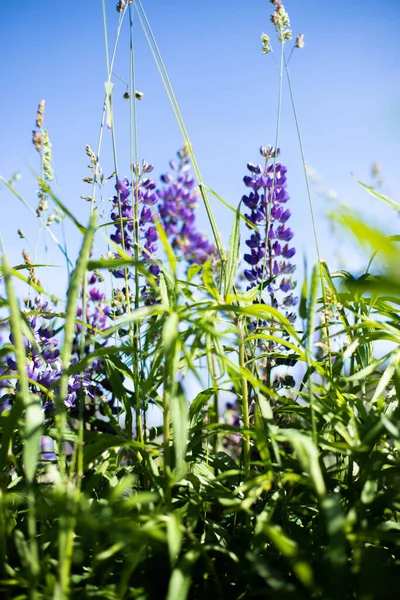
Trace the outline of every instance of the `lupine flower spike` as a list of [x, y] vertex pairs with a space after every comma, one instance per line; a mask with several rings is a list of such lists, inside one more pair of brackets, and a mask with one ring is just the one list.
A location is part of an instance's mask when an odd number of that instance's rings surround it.
[[[113, 242], [122, 248], [128, 254], [133, 256], [134, 242], [134, 228], [132, 200], [138, 199], [141, 209], [139, 215], [139, 229], [143, 243], [141, 255], [149, 265], [148, 270], [150, 274], [157, 277], [160, 271], [158, 265], [154, 263], [151, 257], [157, 250], [157, 243], [158, 235], [155, 227], [152, 207], [157, 203], [158, 197], [155, 191], [156, 182], [147, 176], [153, 170], [153, 166], [144, 161], [141, 166], [133, 165], [136, 177], [131, 185], [127, 178], [118, 181], [117, 192], [113, 199], [113, 208], [110, 216], [115, 225], [115, 232], [109, 237]], [[125, 270], [122, 268], [113, 270], [114, 278], [125, 278]], [[142, 298], [147, 299], [149, 292], [146, 286], [142, 291]], [[116, 252], [113, 257], [119, 258]]]
[[161, 222], [167, 234], [174, 249], [178, 251], [189, 264], [202, 264], [207, 260], [213, 257], [215, 253], [215, 246], [208, 240], [206, 236], [197, 230], [195, 224], [195, 212], [198, 202], [199, 191], [195, 187], [195, 181], [190, 172], [190, 160], [187, 150], [183, 148], [177, 152], [178, 162], [171, 160], [169, 164], [173, 172], [162, 175], [161, 180], [165, 187], [156, 192], [160, 201], [158, 208]]
[[296, 251], [290, 243], [293, 237], [293, 232], [287, 225], [292, 212], [286, 207], [290, 197], [286, 188], [286, 176], [287, 168], [276, 160], [280, 150], [275, 150], [270, 147], [261, 146], [260, 152], [265, 161], [265, 166], [248, 163], [247, 167], [250, 174], [244, 177], [244, 184], [251, 189], [250, 194], [242, 196], [242, 201], [251, 211], [244, 216], [257, 227], [258, 231], [252, 231], [246, 242], [249, 250], [244, 256], [244, 260], [250, 267], [243, 272], [248, 284], [248, 290], [257, 285], [267, 284], [272, 306], [278, 309], [285, 309], [287, 318], [293, 323], [296, 318], [295, 314], [287, 310], [297, 304], [298, 298], [293, 296], [293, 291], [296, 285], [291, 276], [295, 270], [295, 266], [290, 262]]

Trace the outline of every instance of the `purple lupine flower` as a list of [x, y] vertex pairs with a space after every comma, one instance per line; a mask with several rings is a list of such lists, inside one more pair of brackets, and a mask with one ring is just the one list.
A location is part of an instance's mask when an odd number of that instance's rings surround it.
[[[294, 306], [298, 301], [291, 293], [279, 301], [277, 295], [279, 291], [285, 294], [292, 291], [296, 284], [290, 277], [296, 268], [289, 261], [296, 252], [295, 247], [289, 246], [294, 234], [286, 224], [291, 216], [291, 211], [284, 205], [290, 198], [286, 188], [287, 182], [286, 174], [288, 169], [276, 160], [280, 150], [275, 151], [270, 147], [262, 147], [259, 152], [265, 159], [265, 166], [255, 165], [251, 163], [247, 165], [250, 175], [246, 175], [243, 180], [245, 185], [253, 190], [248, 194], [242, 197], [242, 202], [251, 211], [244, 216], [257, 227], [258, 231], [253, 231], [245, 242], [252, 252], [244, 254], [244, 260], [252, 269], [244, 269], [244, 277], [249, 282], [248, 289], [262, 283], [262, 278], [266, 282], [272, 305], [276, 308]], [[293, 314], [285, 313], [293, 322]]]
[[161, 175], [161, 182], [166, 185], [161, 189], [157, 190], [159, 201], [158, 210], [163, 227], [170, 240], [172, 247], [179, 252], [189, 264], [202, 264], [215, 255], [215, 246], [201, 233], [195, 228], [195, 211], [197, 204], [199, 192], [194, 188], [195, 180], [189, 172], [190, 166], [190, 160], [186, 149], [180, 149], [177, 154], [179, 162], [170, 161], [169, 165], [175, 173]]
[[[159, 269], [154, 263], [150, 256], [156, 254], [158, 235], [154, 223], [153, 211], [150, 207], [157, 203], [158, 196], [155, 190], [156, 182], [147, 176], [153, 169], [152, 165], [143, 160], [142, 166], [136, 164], [132, 165], [135, 177], [131, 185], [126, 177], [123, 181], [118, 181], [117, 188], [118, 195], [113, 197], [113, 207], [110, 218], [114, 221], [115, 231], [109, 238], [117, 245], [122, 247], [132, 257], [134, 245], [133, 233], [134, 229], [133, 216], [133, 204], [137, 199], [141, 207], [139, 219], [139, 228], [144, 247], [141, 253], [142, 258], [149, 263], [149, 274], [159, 275]], [[113, 277], [120, 278], [131, 277], [124, 268], [112, 270]], [[149, 295], [141, 295], [148, 302]], [[114, 257], [119, 258], [116, 252]]]
[[50, 437], [46, 435], [42, 435], [40, 445], [41, 459], [44, 461], [54, 461], [56, 458], [54, 440]]
[[[52, 324], [49, 324], [48, 320], [54, 311], [48, 307], [48, 303], [43, 303], [42, 298], [38, 295], [30, 306], [37, 314], [32, 315], [27, 312], [26, 317], [35, 341], [33, 345], [24, 338], [26, 357], [26, 371], [32, 390], [43, 398], [43, 409], [48, 413], [52, 405], [46, 393], [46, 389], [57, 394], [57, 388], [62, 372], [62, 367], [59, 360], [60, 352], [58, 348], [59, 343], [55, 335], [55, 330]], [[99, 385], [94, 379], [95, 372], [92, 367], [88, 367], [84, 372], [69, 378], [67, 396], [64, 402], [67, 407], [74, 407], [77, 397], [77, 390], [82, 388], [85, 394], [92, 398], [102, 392]], [[93, 327], [100, 329], [105, 327], [109, 307], [102, 307], [104, 296], [97, 288], [92, 288], [89, 293], [87, 322]], [[6, 360], [8, 372], [17, 370], [16, 360], [9, 355]], [[95, 304], [94, 312], [89, 310], [89, 304]], [[82, 315], [82, 310], [80, 306], [77, 311], [78, 317]], [[46, 315], [40, 314], [44, 308]], [[12, 334], [9, 341], [13, 342]], [[79, 360], [74, 358], [72, 362]]]

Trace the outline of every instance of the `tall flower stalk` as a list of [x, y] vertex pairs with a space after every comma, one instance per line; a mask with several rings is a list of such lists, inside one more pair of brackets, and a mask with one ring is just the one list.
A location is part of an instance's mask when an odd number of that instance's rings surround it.
[[299, 299], [292, 294], [297, 283], [291, 278], [296, 268], [290, 261], [297, 251], [291, 243], [294, 234], [287, 224], [291, 216], [291, 212], [287, 205], [290, 198], [287, 188], [286, 178], [287, 168], [275, 160], [280, 152], [269, 147], [261, 146], [260, 153], [265, 160], [264, 165], [248, 163], [247, 167], [250, 174], [244, 177], [244, 184], [252, 190], [242, 197], [242, 202], [251, 211], [244, 216], [258, 228], [252, 232], [246, 240], [248, 251], [243, 258], [250, 268], [244, 269], [244, 276], [248, 283], [248, 290], [258, 285], [261, 293], [265, 287], [269, 295], [271, 306], [277, 309], [284, 310], [286, 316], [290, 322], [294, 322], [296, 318], [295, 312], [289, 310], [296, 305]]
[[162, 188], [156, 191], [159, 199], [158, 210], [161, 222], [174, 250], [189, 264], [202, 264], [215, 255], [216, 251], [215, 245], [209, 241], [207, 237], [196, 228], [195, 219], [195, 211], [197, 207], [199, 198], [199, 191], [195, 186], [195, 181], [190, 172], [190, 163], [189, 152], [185, 147], [177, 152], [178, 161], [171, 160], [169, 164], [172, 172], [161, 175]]

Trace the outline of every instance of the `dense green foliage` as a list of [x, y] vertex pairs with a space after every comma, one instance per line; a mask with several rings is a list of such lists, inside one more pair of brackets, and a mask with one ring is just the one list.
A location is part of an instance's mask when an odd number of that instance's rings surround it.
[[[156, 227], [164, 250], [158, 278], [151, 275], [140, 252], [131, 255], [119, 248], [119, 258], [91, 256], [92, 241], [104, 232], [92, 191], [89, 225], [84, 228], [51, 191], [51, 172], [39, 180], [42, 219], [46, 199], [73, 220], [82, 237], [80, 255], [72, 270], [66, 301], [54, 306], [54, 314], [27, 301], [22, 311], [14, 290], [14, 280], [21, 279], [29, 285], [31, 297], [46, 294], [29, 263], [10, 267], [3, 253], [1, 304], [3, 322], [13, 335], [1, 342], [1, 366], [10, 355], [16, 363], [14, 379], [2, 369], [3, 392], [0, 419], [0, 594], [3, 599], [100, 599], [177, 600], [270, 598], [274, 599], [379, 600], [400, 598], [400, 472], [399, 467], [400, 413], [399, 400], [400, 289], [398, 241], [368, 227], [353, 215], [344, 212], [335, 217], [367, 247], [374, 258], [366, 274], [334, 273], [320, 260], [301, 290], [299, 316], [295, 324], [261, 298], [263, 285], [243, 292], [235, 279], [240, 267], [241, 209], [232, 214], [232, 231], [228, 249], [223, 248], [201, 177], [178, 109], [177, 115], [209, 214], [218, 258], [184, 269], [159, 222]], [[35, 346], [29, 319], [43, 315], [60, 331], [62, 374], [56, 385], [41, 388], [27, 372], [27, 340]], [[136, 291], [124, 298], [114, 285], [109, 300], [113, 310], [106, 328], [94, 328], [76, 312], [85, 315], [88, 302], [88, 279], [95, 271], [107, 277], [111, 269], [122, 269]], [[96, 397], [96, 413], [90, 412], [89, 399], [81, 391], [75, 412], [65, 405], [70, 377], [82, 378], [92, 363], [99, 360], [98, 381], [105, 387]], [[239, 407], [240, 423], [236, 426], [221, 418], [227, 397]], [[158, 428], [145, 425], [149, 404], [158, 406], [163, 424]], [[55, 459], [46, 459], [39, 448], [43, 434], [55, 441]], [[145, 304], [139, 296], [139, 279], [153, 290], [155, 302]], [[92, 156], [94, 186], [101, 185], [96, 156]], [[393, 202], [368, 187], [368, 191], [399, 211]], [[111, 112], [111, 86], [106, 87], [106, 105]], [[54, 411], [43, 411], [43, 402], [54, 401]], [[116, 413], [107, 402], [111, 395], [118, 401]], [[108, 247], [115, 253], [117, 245], [107, 238]], [[132, 7], [121, 3], [122, 15]], [[16, 194], [13, 182], [6, 184]]]

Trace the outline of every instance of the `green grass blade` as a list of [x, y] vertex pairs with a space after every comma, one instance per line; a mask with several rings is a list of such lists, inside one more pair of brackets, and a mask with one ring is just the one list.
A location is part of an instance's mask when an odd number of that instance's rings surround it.
[[230, 237], [228, 249], [227, 260], [225, 270], [225, 284], [224, 289], [225, 297], [231, 293], [234, 285], [238, 267], [240, 252], [240, 214], [241, 204], [239, 203], [236, 213]]

